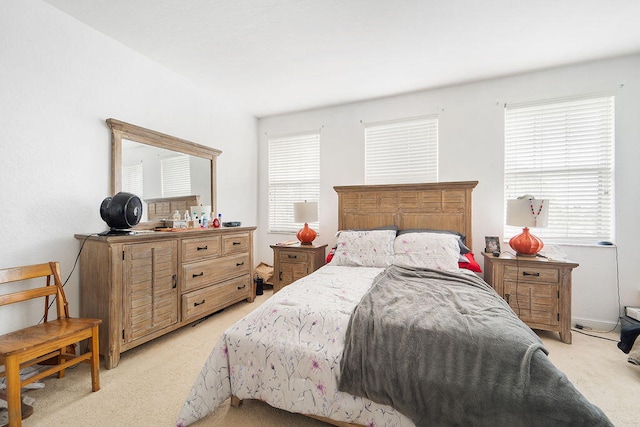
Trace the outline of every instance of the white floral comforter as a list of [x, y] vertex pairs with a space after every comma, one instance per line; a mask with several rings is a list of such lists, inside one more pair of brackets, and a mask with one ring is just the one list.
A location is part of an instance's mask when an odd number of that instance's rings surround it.
[[177, 426], [185, 426], [208, 415], [233, 394], [241, 399], [259, 399], [271, 405], [291, 412], [316, 415], [336, 420], [371, 426], [413, 426], [412, 421], [391, 407], [374, 403], [366, 399], [338, 391], [337, 385], [346, 329], [354, 308], [370, 287], [373, 279], [384, 269], [364, 267], [349, 267], [326, 265], [310, 275], [284, 288], [244, 318], [225, 331], [214, 347], [179, 414]]

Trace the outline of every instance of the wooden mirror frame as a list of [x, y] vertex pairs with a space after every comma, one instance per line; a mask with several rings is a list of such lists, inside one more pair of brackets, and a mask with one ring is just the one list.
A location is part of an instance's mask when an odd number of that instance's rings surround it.
[[[111, 118], [105, 120], [111, 130], [111, 175], [110, 188], [112, 196], [122, 190], [122, 139], [129, 140], [148, 145], [210, 160], [211, 192], [210, 196], [212, 211], [217, 213], [216, 192], [216, 160], [222, 151], [192, 142]], [[145, 223], [141, 223], [135, 228], [153, 228], [154, 223], [150, 221]]]

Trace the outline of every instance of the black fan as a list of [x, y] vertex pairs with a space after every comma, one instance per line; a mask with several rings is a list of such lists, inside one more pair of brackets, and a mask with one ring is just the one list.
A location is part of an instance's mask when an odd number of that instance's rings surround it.
[[111, 230], [100, 234], [105, 235], [111, 235], [134, 234], [128, 229], [138, 224], [142, 216], [142, 203], [139, 197], [133, 194], [125, 192], [120, 192], [112, 197], [108, 197], [104, 199], [100, 207], [100, 213], [101, 217], [107, 224]]

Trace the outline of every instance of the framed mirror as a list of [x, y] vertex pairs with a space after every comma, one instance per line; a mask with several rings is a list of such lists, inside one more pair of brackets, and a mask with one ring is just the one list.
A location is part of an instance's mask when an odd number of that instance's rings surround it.
[[[222, 151], [111, 118], [106, 121], [111, 130], [112, 157], [111, 162], [111, 180], [110, 185], [112, 196], [121, 191], [132, 192], [143, 200], [143, 219], [136, 228], [153, 228], [159, 225], [162, 219], [170, 219], [175, 207], [184, 207], [190, 209], [189, 204], [197, 201], [204, 206], [211, 206], [211, 211], [216, 213], [216, 160]], [[161, 205], [165, 207], [164, 212], [160, 210]], [[149, 204], [153, 209], [148, 209]]]

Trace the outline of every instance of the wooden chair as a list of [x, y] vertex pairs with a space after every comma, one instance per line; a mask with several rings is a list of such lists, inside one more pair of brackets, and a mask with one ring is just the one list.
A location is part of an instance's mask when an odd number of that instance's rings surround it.
[[[91, 365], [92, 392], [100, 389], [99, 376], [99, 351], [98, 326], [102, 320], [97, 319], [71, 318], [60, 278], [60, 269], [58, 261], [49, 263], [10, 268], [0, 270], [0, 284], [23, 281], [46, 276], [46, 286], [34, 288], [32, 283], [25, 281], [23, 289], [4, 294], [0, 293], [0, 306], [21, 302], [44, 297], [45, 309], [42, 323], [11, 332], [0, 336], [0, 365], [5, 365], [5, 370], [0, 376], [6, 376], [6, 398], [8, 406], [9, 427], [22, 425], [20, 388], [55, 373], [62, 379], [66, 368], [85, 362]], [[23, 380], [19, 377], [21, 369], [36, 364], [52, 360], [53, 364], [42, 367], [39, 373]], [[68, 347], [89, 338], [89, 351], [80, 355], [67, 351]], [[48, 322], [49, 296], [55, 296], [57, 319]]]

